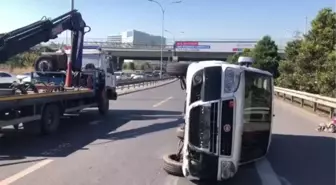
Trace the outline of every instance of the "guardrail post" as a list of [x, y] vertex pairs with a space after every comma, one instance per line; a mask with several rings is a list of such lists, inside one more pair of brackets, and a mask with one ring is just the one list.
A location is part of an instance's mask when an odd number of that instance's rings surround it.
[[301, 107], [304, 107], [304, 99], [301, 99], [301, 104], [300, 102]]
[[329, 117], [332, 118], [333, 118], [333, 115], [335, 111], [335, 108], [331, 107], [330, 110], [330, 112]]
[[316, 112], [317, 107], [317, 103], [313, 102], [313, 111]]

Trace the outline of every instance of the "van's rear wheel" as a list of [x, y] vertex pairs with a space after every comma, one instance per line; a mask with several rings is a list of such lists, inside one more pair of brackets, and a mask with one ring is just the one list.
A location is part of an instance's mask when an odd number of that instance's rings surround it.
[[177, 176], [183, 176], [182, 167], [182, 162], [180, 162], [179, 157], [178, 158], [177, 154], [168, 154], [163, 156], [164, 166], [163, 164], [163, 169], [169, 174]]

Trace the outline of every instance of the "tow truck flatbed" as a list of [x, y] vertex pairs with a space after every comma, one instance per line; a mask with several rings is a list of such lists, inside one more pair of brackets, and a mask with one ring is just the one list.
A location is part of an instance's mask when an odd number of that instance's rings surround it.
[[6, 96], [0, 96], [0, 111], [1, 111], [5, 109], [11, 109], [24, 106], [28, 106], [32, 105], [49, 103], [57, 101], [63, 101], [75, 99], [80, 99], [91, 98], [95, 96], [95, 94], [93, 90], [85, 89], [72, 89], [74, 90], [69, 90], [58, 92], [52, 92], [25, 94]]
[[[65, 113], [70, 113], [77, 112], [83, 109], [91, 107], [98, 107], [100, 113], [104, 115], [108, 110], [108, 100], [103, 100], [103, 104], [99, 104], [101, 96], [96, 94], [94, 90], [84, 89], [75, 89], [71, 90], [67, 90], [62, 92], [51, 92], [31, 94], [6, 96], [0, 97], [0, 128], [13, 125], [13, 127], [22, 123], [24, 128], [29, 132], [38, 133], [41, 131], [48, 134], [57, 130], [60, 119]], [[54, 126], [50, 127], [46, 127], [49, 123], [43, 118], [48, 117], [47, 113], [52, 116], [54, 121], [52, 121]], [[40, 124], [35, 123], [35, 121], [40, 121]], [[40, 129], [44, 127], [44, 131]], [[51, 111], [47, 110], [51, 109]]]

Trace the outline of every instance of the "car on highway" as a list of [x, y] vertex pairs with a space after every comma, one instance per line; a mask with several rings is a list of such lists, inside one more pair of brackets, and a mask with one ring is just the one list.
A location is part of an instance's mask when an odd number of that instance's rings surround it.
[[31, 72], [26, 72], [28, 73], [24, 73], [22, 74], [16, 75], [17, 79], [21, 80], [27, 78], [29, 78], [31, 76]]
[[130, 79], [142, 79], [146, 77], [142, 74], [131, 74]]
[[273, 120], [273, 77], [271, 73], [251, 67], [253, 60], [251, 57], [240, 57], [238, 61], [239, 65], [231, 64], [221, 61], [203, 61], [191, 63], [181, 63], [177, 62], [167, 65], [167, 74], [180, 78], [182, 90], [186, 90], [185, 111], [185, 122], [177, 131], [180, 147], [176, 153], [172, 154], [168, 154], [163, 157], [164, 163], [164, 170], [173, 175], [182, 175], [191, 180], [207, 180], [209, 179], [221, 181], [232, 178], [237, 172], [241, 165], [255, 161], [264, 158], [268, 152], [271, 141], [271, 131]]
[[[60, 85], [60, 84], [64, 83], [66, 74], [64, 73], [66, 72], [60, 72], [54, 73], [50, 72], [46, 73], [40, 72], [30, 72], [28, 73], [24, 73], [16, 76], [16, 77], [20, 83], [31, 82], [38, 82], [48, 83], [52, 83], [56, 85]], [[33, 76], [33, 81], [32, 80], [32, 74]]]
[[17, 82], [19, 81], [15, 75], [7, 72], [1, 71], [0, 72], [0, 88], [8, 88], [12, 83]]

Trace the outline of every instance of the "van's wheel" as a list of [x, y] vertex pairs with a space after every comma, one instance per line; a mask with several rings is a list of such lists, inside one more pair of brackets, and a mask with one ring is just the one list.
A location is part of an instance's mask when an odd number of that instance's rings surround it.
[[42, 134], [50, 134], [56, 132], [59, 126], [60, 122], [61, 115], [59, 106], [58, 106], [55, 104], [47, 104], [43, 111], [41, 122]]
[[180, 162], [179, 157], [178, 158], [177, 154], [168, 154], [163, 156], [164, 166], [163, 164], [163, 169], [169, 174], [177, 176], [183, 176], [182, 167], [182, 162]]
[[187, 71], [189, 64], [190, 63], [168, 63], [166, 68], [166, 72], [168, 75], [175, 76], [186, 76]]
[[108, 113], [109, 107], [109, 100], [107, 96], [107, 94], [105, 90], [103, 90], [101, 94], [101, 97], [99, 98], [98, 107], [99, 113], [102, 115], [106, 115]]
[[182, 140], [184, 139], [184, 125], [181, 125], [181, 126], [177, 128], [176, 133], [178, 138]]

